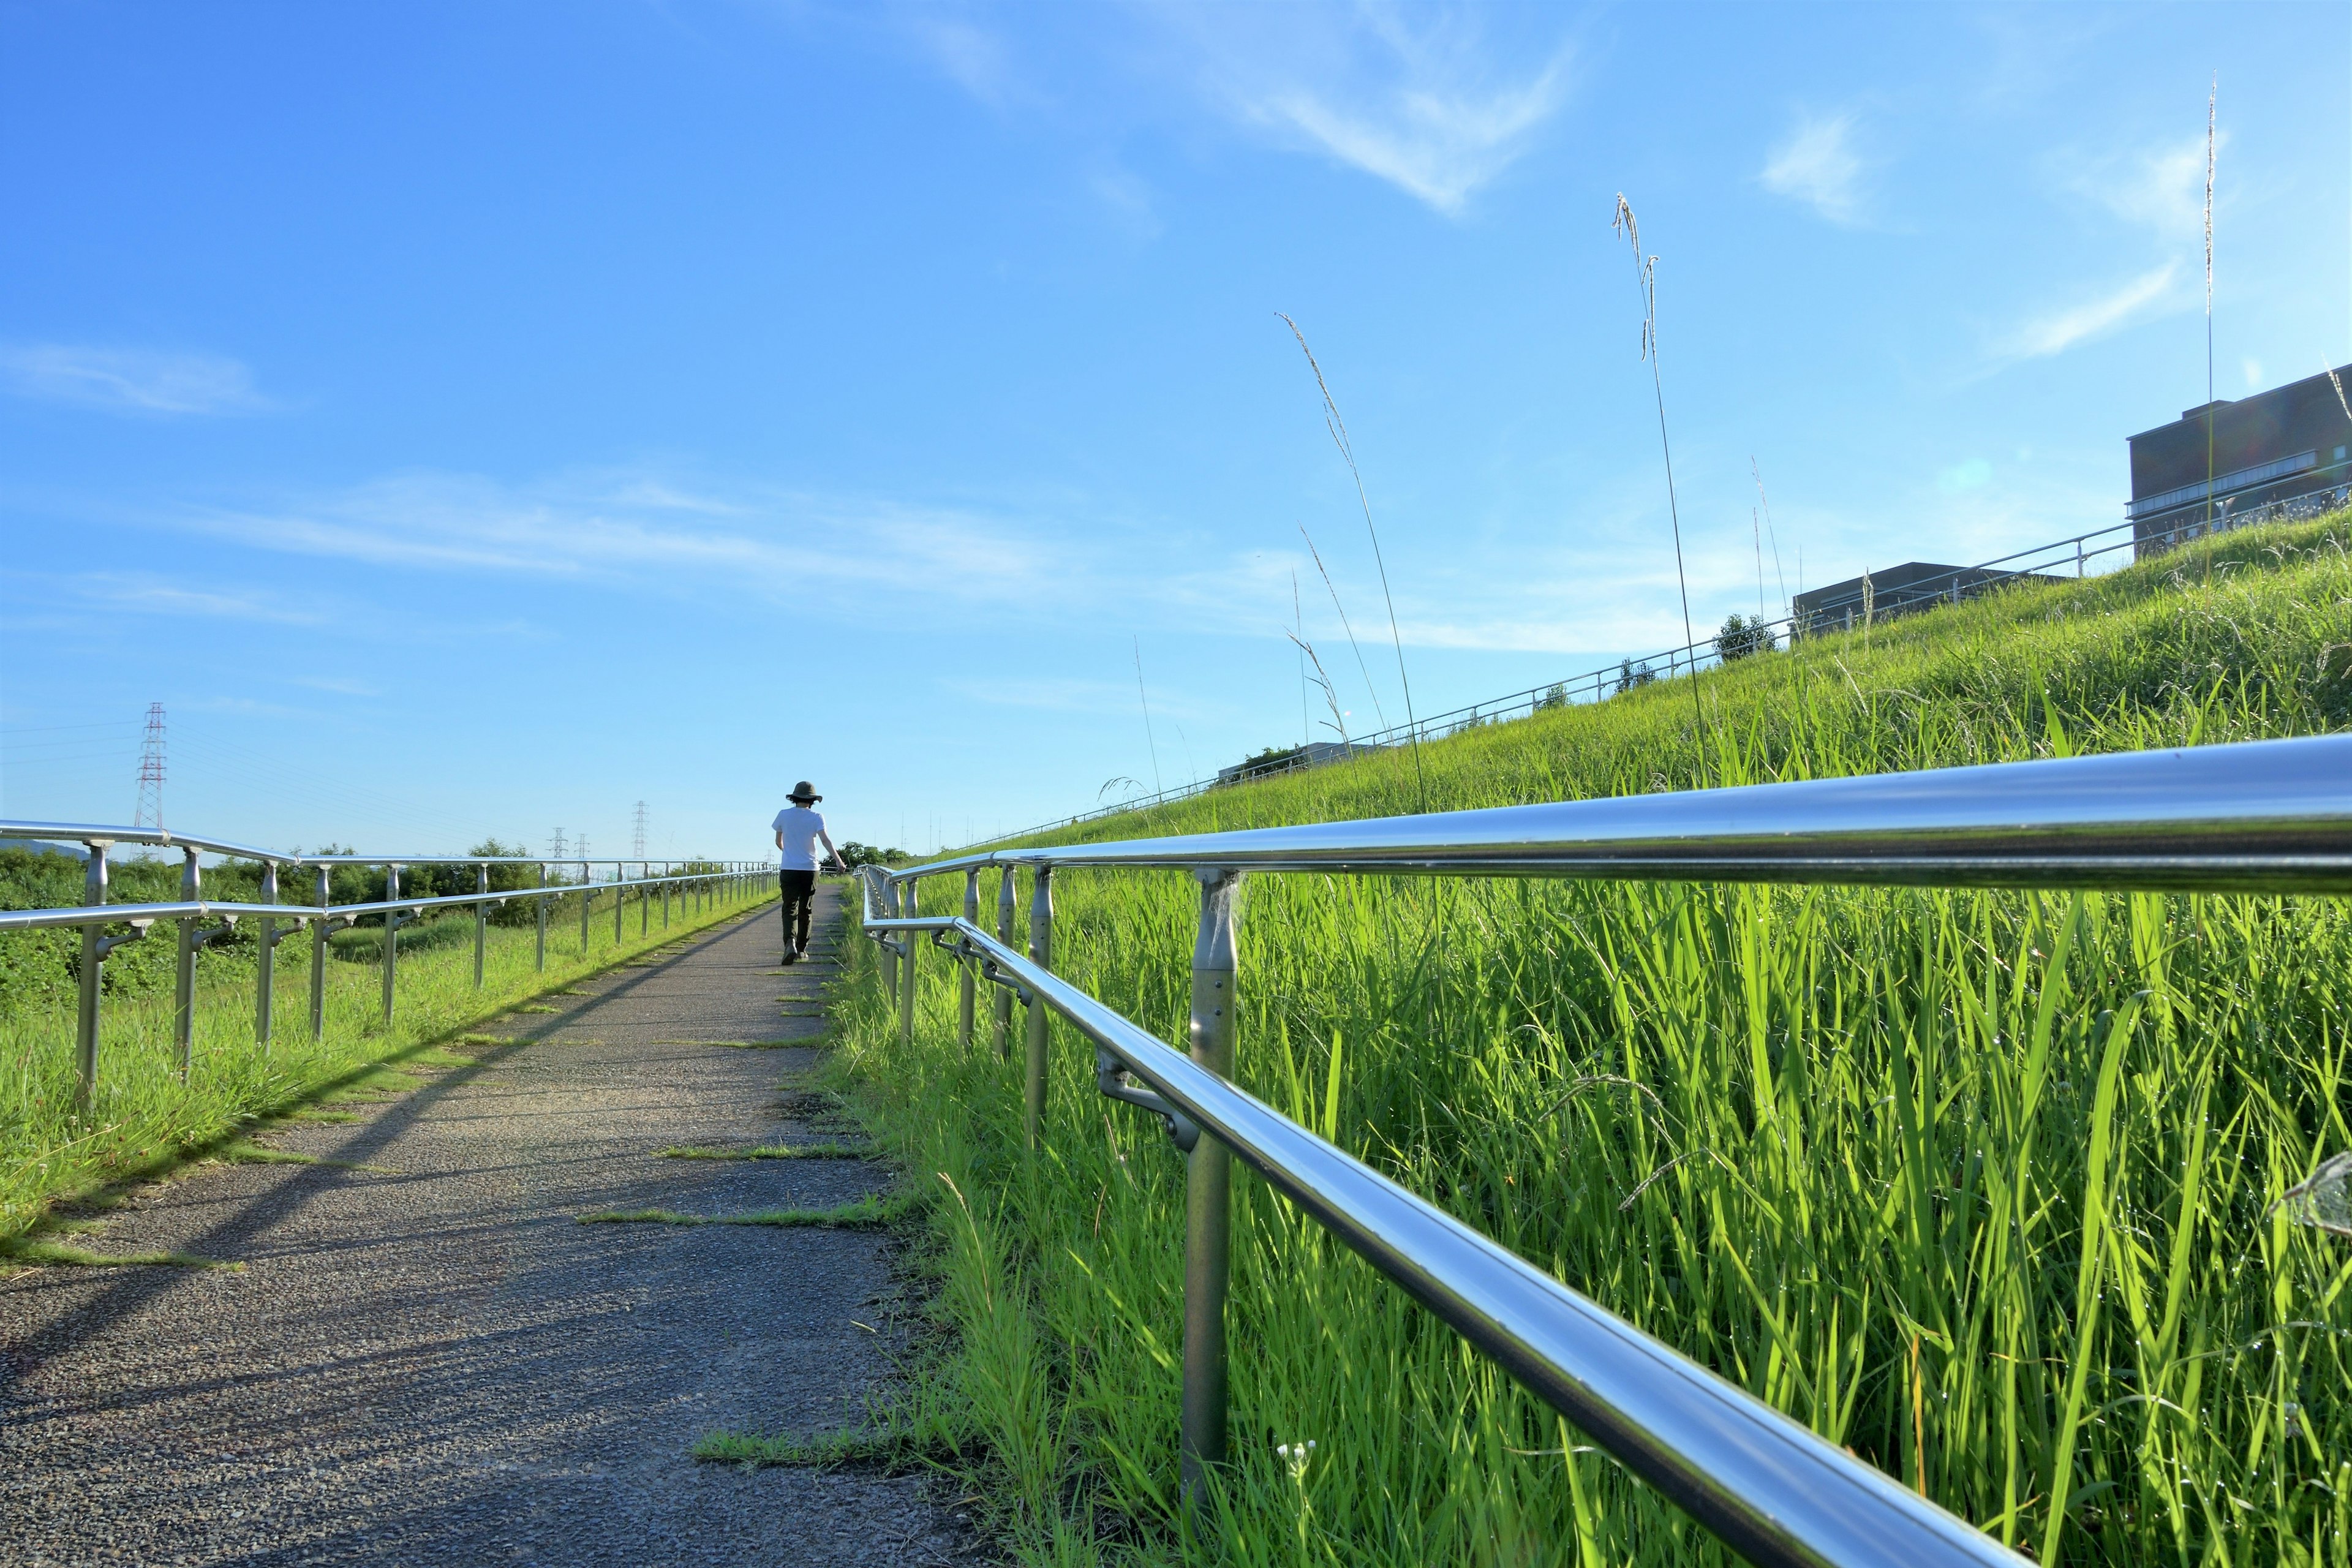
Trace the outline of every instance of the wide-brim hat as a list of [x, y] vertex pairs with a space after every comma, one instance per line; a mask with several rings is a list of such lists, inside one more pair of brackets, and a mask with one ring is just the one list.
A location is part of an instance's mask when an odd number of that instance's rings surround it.
[[803, 780], [797, 783], [788, 795], [788, 799], [800, 804], [814, 803], [822, 800], [822, 795], [816, 793], [810, 782]]

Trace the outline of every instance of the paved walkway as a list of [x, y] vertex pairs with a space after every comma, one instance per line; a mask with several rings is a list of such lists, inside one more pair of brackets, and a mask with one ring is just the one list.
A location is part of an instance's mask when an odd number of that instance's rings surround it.
[[[581, 984], [556, 1016], [518, 1015], [487, 1030], [530, 1043], [477, 1047], [479, 1065], [436, 1071], [353, 1124], [289, 1123], [264, 1142], [383, 1171], [317, 1165], [210, 1165], [141, 1192], [86, 1245], [103, 1253], [170, 1248], [245, 1264], [243, 1270], [44, 1268], [0, 1282], [0, 1556], [12, 1564], [821, 1564], [952, 1562], [972, 1548], [939, 1485], [921, 1478], [697, 1465], [688, 1446], [714, 1427], [810, 1433], [856, 1421], [863, 1394], [889, 1373], [890, 1242], [873, 1232], [575, 1223], [581, 1212], [651, 1206], [708, 1214], [850, 1201], [883, 1184], [878, 1168], [856, 1160], [696, 1161], [655, 1157], [667, 1144], [751, 1145], [825, 1136], [819, 1106], [788, 1087], [817, 1053], [691, 1043], [802, 1037], [819, 1029], [815, 996], [834, 970], [828, 934], [812, 962], [782, 972], [773, 909]], [[824, 931], [839, 902], [836, 885], [819, 910]]]

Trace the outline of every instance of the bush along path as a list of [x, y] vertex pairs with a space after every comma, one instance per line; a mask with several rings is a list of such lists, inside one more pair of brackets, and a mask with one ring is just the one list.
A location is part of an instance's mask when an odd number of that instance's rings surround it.
[[892, 1178], [805, 1080], [820, 1057], [830, 938], [810, 962], [780, 971], [773, 907], [642, 956], [467, 1035], [357, 1079], [323, 1100], [52, 1230], [43, 1242], [61, 1258], [178, 1258], [175, 1263], [26, 1268], [0, 1282], [0, 1539], [18, 1563], [903, 1563], [961, 1560], [971, 1547], [946, 1490], [884, 1462], [814, 1465], [698, 1462], [693, 1449], [716, 1432], [770, 1445], [747, 1460], [826, 1450], [827, 1435], [867, 1428], [870, 1403], [891, 1386], [902, 1314], [894, 1261]]

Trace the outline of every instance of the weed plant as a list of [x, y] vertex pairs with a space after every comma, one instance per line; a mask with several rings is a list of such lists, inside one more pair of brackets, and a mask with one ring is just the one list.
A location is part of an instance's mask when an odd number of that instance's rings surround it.
[[[75, 1108], [75, 1018], [71, 994], [30, 986], [0, 1018], [0, 1240], [22, 1235], [58, 1196], [157, 1171], [255, 1119], [298, 1106], [363, 1065], [459, 1032], [533, 996], [742, 912], [760, 894], [731, 903], [714, 899], [700, 916], [675, 905], [667, 931], [656, 906], [645, 936], [633, 896], [614, 942], [609, 891], [597, 900], [583, 949], [576, 900], [560, 899], [551, 908], [546, 971], [534, 968], [535, 930], [494, 924], [488, 931], [483, 986], [473, 985], [473, 917], [460, 910], [401, 931], [395, 1020], [382, 1017], [380, 929], [339, 931], [331, 938], [322, 1037], [313, 1039], [308, 1025], [311, 936], [306, 928], [277, 947], [275, 1029], [266, 1049], [254, 1037], [257, 942], [200, 952], [190, 1076], [180, 1082], [169, 986], [108, 993], [102, 1008], [98, 1088], [87, 1110]], [[176, 931], [166, 921], [107, 962], [143, 950], [171, 957]], [[0, 950], [46, 933], [0, 934]], [[383, 1092], [371, 1079], [359, 1097]]]
[[[2326, 900], [1265, 875], [1244, 889], [1236, 1074], [1248, 1089], [1838, 1444], [2043, 1563], [2344, 1563], [2352, 1492], [2352, 1243], [2294, 1223], [2276, 1200], [2352, 1139], [2352, 914]], [[930, 1220], [957, 1348], [938, 1373], [987, 1440], [981, 1491], [1027, 1562], [1672, 1563], [1726, 1562], [1722, 1549], [1258, 1182], [1237, 1181], [1231, 1296], [1232, 1454], [1196, 1533], [1176, 1506], [1183, 1167], [1155, 1121], [1093, 1092], [1091, 1049], [1057, 1024], [1043, 1152], [1024, 1152], [1017, 1062], [954, 1047], [954, 977], [925, 950], [914, 1047], [901, 1049], [868, 942], [846, 943], [835, 1068], [893, 1159], [935, 1179]], [[1469, 732], [1423, 753], [1433, 804], [1454, 808], [2321, 732], [2352, 720], [2352, 529], [2344, 519], [2241, 532], [2100, 580], [2031, 587], [1749, 658], [1700, 678], [1705, 724], [1676, 681]], [[1195, 894], [1179, 873], [1071, 871], [1056, 879], [1055, 964], [1076, 984], [1172, 1041], [1184, 1037]], [[1073, 833], [1099, 839], [1390, 814], [1417, 799], [1410, 763], [1384, 755], [1209, 794]], [[927, 913], [961, 906], [952, 878], [925, 889]]]

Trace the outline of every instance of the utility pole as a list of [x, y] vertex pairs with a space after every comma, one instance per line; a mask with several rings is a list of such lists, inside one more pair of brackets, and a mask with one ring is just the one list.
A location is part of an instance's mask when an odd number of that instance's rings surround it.
[[641, 800], [635, 804], [633, 824], [633, 847], [632, 858], [642, 860], [646, 855], [646, 825], [647, 810], [646, 803]]
[[564, 830], [560, 826], [554, 830], [550, 846], [550, 859], [560, 860], [565, 858], [567, 843]]
[[166, 770], [164, 707], [161, 702], [151, 702], [146, 716], [138, 779], [138, 796], [134, 826], [163, 828], [163, 792]]

